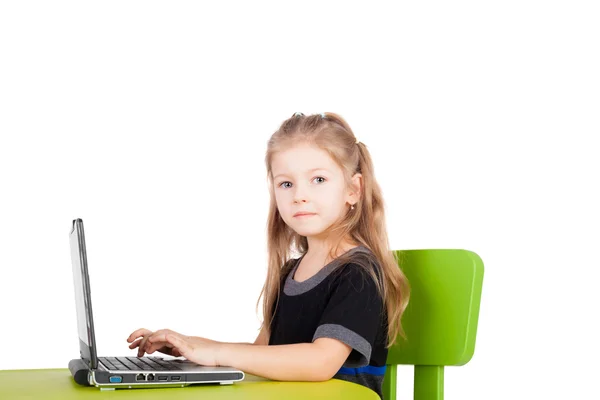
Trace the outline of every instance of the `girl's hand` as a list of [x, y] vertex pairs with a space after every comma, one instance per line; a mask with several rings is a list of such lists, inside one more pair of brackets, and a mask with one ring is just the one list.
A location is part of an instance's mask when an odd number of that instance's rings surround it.
[[218, 356], [223, 343], [199, 337], [190, 337], [168, 330], [161, 330], [151, 334], [148, 338], [149, 347], [147, 351], [148, 355], [157, 350], [166, 346], [172, 348], [172, 351], [178, 353], [194, 363], [205, 366], [219, 366]]
[[[131, 349], [138, 347], [138, 357], [142, 357], [145, 353], [152, 354], [148, 351], [150, 346], [148, 342], [149, 337], [155, 333], [147, 329], [142, 328], [135, 331], [128, 337], [127, 342], [132, 343], [129, 347]], [[156, 342], [153, 347], [152, 352], [157, 351], [171, 356], [178, 357], [182, 355], [172, 344], [165, 342], [160, 343]], [[179, 335], [176, 332], [168, 330], [161, 330], [164, 331]]]

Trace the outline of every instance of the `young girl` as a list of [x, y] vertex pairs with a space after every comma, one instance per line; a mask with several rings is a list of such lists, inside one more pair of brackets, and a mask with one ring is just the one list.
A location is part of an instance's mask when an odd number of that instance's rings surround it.
[[[338, 114], [326, 113], [307, 116], [298, 112], [282, 124], [269, 140], [265, 158], [271, 199], [268, 223], [268, 274], [259, 298], [263, 300], [264, 321], [255, 343], [227, 343], [185, 335], [169, 330], [150, 331], [146, 329], [135, 330], [127, 339], [131, 349], [138, 347], [138, 357], [158, 351], [173, 356], [182, 356], [196, 363], [209, 366], [232, 366], [245, 372], [275, 380], [294, 381], [319, 381], [336, 378], [359, 383], [372, 389], [382, 397], [382, 384], [388, 350], [398, 336], [405, 336], [399, 321], [409, 301], [409, 285], [388, 245], [381, 191], [375, 179], [371, 158], [366, 146], [358, 141], [347, 123]], [[300, 258], [291, 258], [291, 252], [299, 253]]]

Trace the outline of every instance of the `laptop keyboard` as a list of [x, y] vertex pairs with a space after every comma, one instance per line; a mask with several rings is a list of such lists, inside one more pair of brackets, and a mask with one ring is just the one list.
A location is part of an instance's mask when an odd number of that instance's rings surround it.
[[177, 362], [173, 362], [168, 360], [164, 360], [159, 358], [149, 357], [99, 357], [98, 359], [108, 370], [119, 370], [126, 371], [131, 370], [154, 371], [182, 370], [177, 364]]

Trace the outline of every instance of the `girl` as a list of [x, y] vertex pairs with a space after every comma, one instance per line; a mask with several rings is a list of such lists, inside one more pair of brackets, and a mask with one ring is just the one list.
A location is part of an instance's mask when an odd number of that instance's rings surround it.
[[[131, 349], [138, 347], [138, 357], [158, 351], [173, 356], [182, 356], [196, 363], [209, 366], [232, 366], [245, 372], [275, 380], [302, 381], [320, 381], [335, 378], [356, 382], [372, 389], [382, 397], [382, 385], [388, 349], [399, 335], [405, 337], [400, 321], [409, 299], [409, 285], [388, 245], [382, 196], [367, 147], [358, 141], [347, 123], [338, 114], [326, 113], [307, 116], [295, 112], [270, 138], [265, 158], [271, 201], [268, 222], [268, 274], [259, 298], [263, 300], [263, 321], [260, 332], [254, 343], [225, 343], [198, 337], [186, 336], [167, 329], [154, 332], [144, 329], [135, 330], [127, 339]], [[292, 250], [299, 254], [300, 258], [291, 258]]]

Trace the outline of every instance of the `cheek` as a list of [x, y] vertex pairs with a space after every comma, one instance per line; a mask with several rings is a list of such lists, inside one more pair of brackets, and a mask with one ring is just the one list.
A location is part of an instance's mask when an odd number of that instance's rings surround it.
[[276, 194], [275, 197], [276, 204], [280, 214], [285, 215], [287, 211], [287, 203], [284, 195]]
[[325, 192], [319, 195], [318, 199], [316, 199], [321, 207], [329, 211], [329, 213], [338, 213], [342, 207], [345, 202], [344, 200], [344, 196], [342, 192], [338, 190], [330, 190], [332, 191]]

